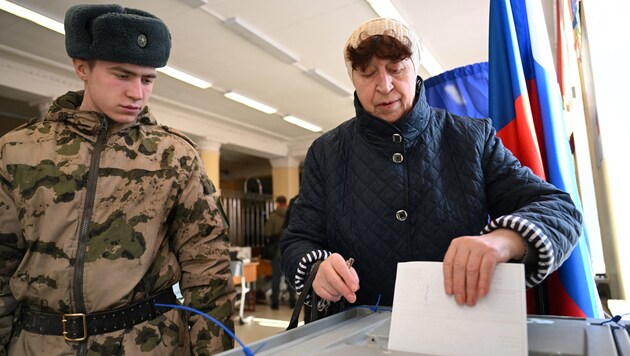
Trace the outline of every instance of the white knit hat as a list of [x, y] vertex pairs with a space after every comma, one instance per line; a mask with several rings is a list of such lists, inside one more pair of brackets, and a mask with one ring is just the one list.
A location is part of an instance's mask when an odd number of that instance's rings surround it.
[[344, 58], [350, 79], [352, 80], [352, 63], [347, 59], [346, 52], [348, 46], [355, 48], [359, 45], [362, 40], [374, 35], [381, 35], [386, 34], [395, 38], [404, 43], [410, 43], [412, 53], [410, 58], [414, 65], [417, 75], [420, 65], [420, 42], [418, 37], [414, 31], [405, 24], [397, 20], [389, 18], [375, 18], [363, 23], [351, 34], [345, 45], [343, 50], [344, 54]]

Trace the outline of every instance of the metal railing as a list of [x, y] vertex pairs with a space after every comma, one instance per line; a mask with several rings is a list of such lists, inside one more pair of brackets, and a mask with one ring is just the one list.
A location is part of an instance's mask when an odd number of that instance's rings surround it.
[[230, 226], [228, 231], [232, 246], [241, 246], [262, 247], [264, 242], [264, 224], [268, 217], [270, 212], [274, 209], [273, 195], [234, 191], [222, 190], [221, 195], [221, 201], [228, 219]]

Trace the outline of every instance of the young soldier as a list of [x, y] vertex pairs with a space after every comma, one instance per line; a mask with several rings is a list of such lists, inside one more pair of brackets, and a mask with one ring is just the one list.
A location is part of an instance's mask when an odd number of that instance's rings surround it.
[[213, 198], [214, 187], [205, 174], [194, 144], [182, 134], [158, 124], [146, 104], [152, 92], [157, 68], [166, 65], [171, 46], [170, 32], [160, 19], [144, 11], [113, 5], [76, 5], [67, 10], [65, 21], [66, 48], [78, 76], [84, 83], [84, 91], [70, 92], [57, 99], [43, 118], [31, 121], [2, 137], [0, 143], [0, 354], [21, 355], [101, 354], [105, 355], [159, 355], [213, 354], [233, 347], [233, 342], [220, 327], [198, 315], [155, 305], [177, 303], [171, 287], [179, 281], [186, 305], [207, 313], [233, 329], [232, 314], [235, 293], [231, 276], [228, 249], [227, 225], [219, 202]]

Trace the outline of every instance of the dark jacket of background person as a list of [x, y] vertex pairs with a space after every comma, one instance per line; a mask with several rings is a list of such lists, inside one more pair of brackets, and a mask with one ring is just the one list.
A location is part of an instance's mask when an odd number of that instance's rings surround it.
[[[526, 282], [530, 287], [540, 282], [564, 261], [577, 241], [582, 217], [567, 194], [546, 183], [520, 164], [496, 136], [489, 120], [462, 118], [428, 106], [421, 80], [418, 76], [414, 109], [392, 125], [366, 113], [355, 95], [356, 117], [328, 132], [314, 142], [307, 153], [298, 198], [294, 205], [289, 226], [281, 243], [283, 272], [300, 293], [311, 264], [336, 252], [347, 258], [355, 258], [354, 267], [361, 278], [356, 305], [375, 305], [380, 295], [380, 305], [392, 305], [397, 262], [417, 260], [442, 261], [452, 239], [464, 235], [475, 235], [501, 227], [507, 227], [519, 232], [527, 239], [529, 248], [526, 258]], [[503, 225], [514, 220], [527, 219], [531, 224]]]
[[[283, 225], [283, 229], [286, 229], [288, 226], [290, 219], [293, 207], [293, 206], [299, 195], [296, 195], [296, 196], [290, 199], [287, 209], [284, 222]], [[286, 230], [283, 230], [283, 234], [284, 232]]]
[[267, 257], [272, 257], [279, 254], [279, 250], [278, 243], [281, 237], [284, 227], [285, 217], [287, 210], [286, 202], [285, 205], [280, 205], [273, 211], [269, 215], [268, 219], [265, 223], [264, 228], [264, 235], [267, 243], [271, 246], [274, 246], [268, 251], [274, 255]]

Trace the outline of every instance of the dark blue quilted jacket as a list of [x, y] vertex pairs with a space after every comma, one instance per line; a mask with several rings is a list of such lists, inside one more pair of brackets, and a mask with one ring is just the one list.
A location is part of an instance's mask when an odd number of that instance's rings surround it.
[[528, 243], [529, 253], [534, 255], [532, 264], [526, 265], [526, 280], [529, 287], [541, 281], [565, 260], [577, 241], [581, 225], [581, 215], [574, 206], [569, 195], [544, 182], [518, 161], [496, 136], [490, 121], [458, 117], [427, 105], [422, 82], [418, 77], [417, 100], [411, 112], [396, 123], [389, 124], [365, 112], [355, 96], [356, 117], [318, 138], [309, 149], [304, 166], [299, 196], [294, 205], [290, 223], [282, 242], [282, 271], [300, 293], [311, 263], [334, 252], [340, 253], [346, 259], [352, 257], [360, 280], [360, 289], [357, 294], [357, 304], [375, 305], [380, 294], [380, 305], [392, 305], [397, 262], [405, 261], [442, 261], [452, 239], [465, 235], [478, 235], [503, 226], [518, 231]]

